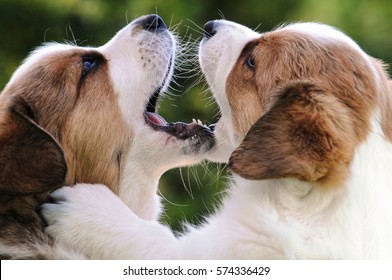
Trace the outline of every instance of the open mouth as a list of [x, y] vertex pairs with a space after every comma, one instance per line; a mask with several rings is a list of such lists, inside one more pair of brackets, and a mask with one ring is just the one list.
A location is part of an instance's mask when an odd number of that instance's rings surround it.
[[165, 78], [161, 85], [153, 92], [146, 106], [144, 114], [145, 119], [147, 124], [151, 126], [154, 130], [164, 132], [177, 138], [178, 139], [183, 140], [201, 138], [204, 136], [212, 136], [214, 128], [214, 125], [209, 126], [203, 125], [201, 121], [194, 120], [190, 123], [179, 122], [169, 123], [161, 116], [156, 112], [156, 108], [158, 100], [160, 96], [165, 83], [169, 76], [170, 70], [171, 72], [172, 62], [168, 68]]

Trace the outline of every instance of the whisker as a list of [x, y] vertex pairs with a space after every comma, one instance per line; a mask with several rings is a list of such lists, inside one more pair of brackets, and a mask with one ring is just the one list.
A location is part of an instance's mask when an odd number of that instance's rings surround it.
[[129, 24], [128, 15], [128, 9], [126, 9], [125, 12], [125, 16], [126, 24], [128, 25]]
[[252, 30], [257, 31], [257, 29], [263, 24], [261, 23], [260, 23]]
[[196, 32], [201, 32], [201, 34], [204, 34], [204, 28], [195, 23], [193, 20], [189, 19], [187, 19], [188, 21], [192, 23], [195, 27], [199, 29], [199, 30], [192, 29]]
[[223, 13], [219, 8], [218, 10], [218, 15], [222, 18], [220, 19], [226, 20], [226, 19]]
[[193, 194], [191, 190], [191, 186], [189, 180], [189, 173], [188, 176], [188, 182], [189, 190], [186, 183], [184, 179], [183, 173], [182, 172], [182, 168], [179, 168], [181, 180], [185, 189], [192, 199], [194, 199], [194, 198]]
[[187, 207], [190, 205], [188, 204], [181, 204], [175, 203], [166, 198], [160, 190], [158, 188], [158, 193], [164, 200], [165, 201], [171, 205], [179, 207]]
[[70, 23], [68, 23], [68, 29], [66, 29], [66, 35], [68, 38], [68, 34], [67, 30], [69, 30], [71, 34], [73, 41], [73, 42], [75, 46], [79, 45], [77, 43], [77, 41], [75, 37]]

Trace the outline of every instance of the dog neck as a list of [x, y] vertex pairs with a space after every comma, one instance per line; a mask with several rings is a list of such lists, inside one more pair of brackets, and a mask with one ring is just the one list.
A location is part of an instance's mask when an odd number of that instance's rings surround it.
[[118, 195], [126, 205], [140, 217], [147, 220], [155, 220], [159, 217], [161, 209], [161, 205], [159, 197], [157, 194], [158, 184], [161, 174], [155, 174], [148, 168], [143, 165], [143, 160], [135, 160], [135, 154], [131, 153], [127, 155], [123, 175], [120, 179], [119, 191]]

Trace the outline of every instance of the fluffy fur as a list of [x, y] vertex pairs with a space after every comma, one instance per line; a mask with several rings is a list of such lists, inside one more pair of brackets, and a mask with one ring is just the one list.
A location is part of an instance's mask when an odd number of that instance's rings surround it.
[[[61, 186], [82, 183], [98, 183], [106, 185], [109, 191], [117, 195], [140, 217], [147, 220], [154, 220], [159, 216], [160, 202], [156, 193], [158, 180], [161, 174], [170, 168], [194, 162], [212, 145], [213, 139], [208, 128], [195, 124], [168, 124], [155, 112], [158, 95], [166, 89], [172, 76], [176, 46], [174, 38], [161, 18], [156, 15], [149, 15], [134, 20], [107, 43], [99, 48], [81, 47], [63, 44], [49, 44], [35, 50], [16, 71], [0, 96], [0, 259], [35, 259], [84, 258], [77, 249], [73, 250], [56, 242], [43, 231], [45, 223], [38, 213], [40, 205], [47, 200], [48, 193]], [[75, 225], [70, 225], [69, 231], [75, 230]]]
[[[260, 34], [236, 23], [220, 20], [207, 23], [205, 27], [206, 34], [200, 46], [200, 60], [203, 71], [223, 114], [215, 130], [217, 144], [210, 154], [210, 159], [227, 162], [234, 173], [231, 186], [221, 208], [200, 227], [192, 227], [180, 237], [176, 237], [166, 228], [157, 223], [141, 220], [105, 188], [100, 188], [99, 194], [92, 185], [60, 189], [52, 196], [60, 203], [46, 205], [44, 213], [50, 224], [46, 231], [75, 248], [81, 248], [91, 258], [154, 259], [169, 258], [204, 259], [392, 259], [392, 143], [392, 94], [387, 75], [381, 62], [365, 54], [356, 43], [343, 33], [329, 26], [315, 23], [300, 23], [283, 26], [273, 31]], [[67, 231], [67, 226], [76, 224], [78, 232]], [[96, 198], [86, 200], [95, 191]]]

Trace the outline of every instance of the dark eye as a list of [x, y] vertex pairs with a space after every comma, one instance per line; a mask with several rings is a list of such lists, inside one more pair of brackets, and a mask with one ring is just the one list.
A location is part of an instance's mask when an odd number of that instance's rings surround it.
[[83, 58], [83, 69], [82, 76], [83, 76], [87, 75], [90, 71], [96, 64], [96, 59], [94, 58]]
[[248, 57], [246, 60], [246, 63], [247, 67], [251, 69], [252, 70], [256, 69], [255, 68], [255, 63], [253, 58], [252, 57]]

